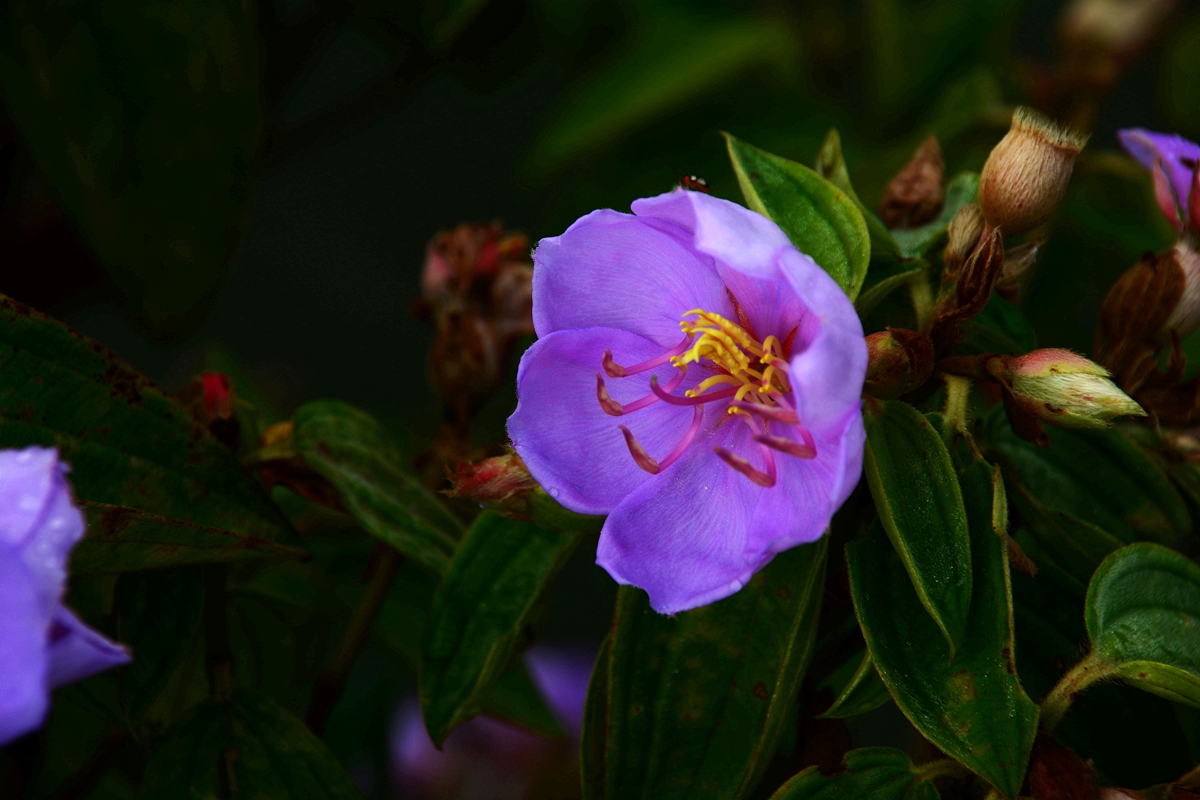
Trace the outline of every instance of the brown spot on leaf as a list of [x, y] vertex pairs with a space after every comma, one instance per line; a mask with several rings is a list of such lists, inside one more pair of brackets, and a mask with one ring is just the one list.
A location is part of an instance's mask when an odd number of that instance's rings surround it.
[[759, 681], [753, 688], [753, 694], [758, 698], [764, 700], [768, 698], [769, 694], [767, 689], [763, 683]]

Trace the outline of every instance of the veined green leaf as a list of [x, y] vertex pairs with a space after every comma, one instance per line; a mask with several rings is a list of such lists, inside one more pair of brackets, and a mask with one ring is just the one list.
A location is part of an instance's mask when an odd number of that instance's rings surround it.
[[1049, 427], [1050, 446], [1043, 450], [1016, 437], [1000, 409], [987, 420], [983, 437], [985, 450], [1004, 468], [1009, 482], [1018, 484], [1045, 506], [1065, 513], [1101, 529], [1127, 544], [1139, 540], [1151, 540], [1166, 544], [1191, 529], [1191, 520], [1183, 500], [1162, 469], [1118, 428], [1099, 431], [1078, 431]]
[[[879, 677], [868, 651], [864, 649], [861, 654], [851, 656], [837, 672], [848, 672], [848, 676], [838, 675], [842, 680], [835, 685], [829, 684], [837, 693], [832, 706], [819, 716], [826, 718], [846, 718], [866, 713], [882, 706], [891, 700], [887, 687]], [[826, 684], [821, 683], [818, 689]]]
[[856, 298], [866, 276], [871, 250], [869, 235], [863, 215], [848, 194], [803, 165], [766, 152], [725, 134], [729, 155], [748, 206], [775, 221], [799, 250], [813, 258], [846, 292], [852, 301]]
[[974, 579], [970, 611], [962, 642], [953, 659], [948, 661], [942, 633], [924, 610], [905, 568], [877, 525], [866, 539], [847, 544], [847, 561], [856, 612], [876, 668], [897, 704], [914, 726], [940, 749], [986, 779], [1010, 799], [1018, 795], [1036, 731], [1039, 710], [1021, 689], [1014, 662], [1011, 597], [1004, 529], [1007, 524], [994, 468], [981, 461], [962, 472], [962, 487], [969, 518]]
[[918, 276], [925, 272], [927, 265], [921, 264], [914, 268], [904, 270], [888, 276], [871, 285], [861, 294], [855, 302], [855, 306], [860, 318], [865, 319], [890, 293], [907, 284]]
[[420, 673], [420, 697], [426, 725], [434, 742], [439, 745], [455, 726], [479, 713], [482, 703], [511, 660], [523, 637], [523, 627], [534, 604], [583, 538], [573, 533], [554, 533], [486, 511], [480, 514], [460, 545], [433, 600], [427, 624]]
[[847, 194], [856, 205], [863, 217], [868, 229], [872, 255], [880, 255], [899, 260], [902, 256], [899, 247], [882, 221], [863, 204], [852, 187], [842, 151], [840, 137], [836, 128], [831, 128], [818, 152], [814, 169], [819, 175]]
[[295, 716], [266, 696], [242, 692], [227, 705], [212, 700], [196, 708], [190, 718], [171, 731], [152, 756], [146, 770], [140, 797], [150, 800], [174, 800], [225, 797], [237, 800], [263, 798], [289, 798], [293, 800], [361, 800], [362, 796], [334, 756]]
[[1120, 541], [1099, 527], [1077, 519], [1069, 514], [1045, 506], [1035, 498], [1022, 486], [1017, 485], [1012, 494], [1016, 505], [1042, 549], [1056, 564], [1068, 574], [1081, 594], [1085, 591], [1094, 571], [1108, 555], [1122, 546]]
[[787, 711], [791, 709], [811, 655], [824, 585], [827, 538], [779, 554], [737, 594], [711, 605], [669, 617], [651, 611], [644, 592], [627, 586], [620, 590], [607, 657], [597, 661], [597, 670], [608, 668], [608, 675], [592, 675], [583, 745], [586, 798], [661, 799], [717, 796], [740, 799], [751, 793], [775, 750]]
[[72, 469], [69, 482], [88, 519], [88, 533], [72, 553], [71, 570], [75, 573], [128, 571], [183, 564], [302, 554], [284, 543], [292, 538], [291, 528], [259, 486], [223, 445], [153, 384], [99, 344], [14, 300], [0, 296], [0, 447], [54, 446]]
[[1121, 678], [1134, 685], [1171, 700], [1200, 707], [1200, 566], [1177, 552], [1152, 543], [1137, 543], [1116, 551], [1099, 566], [1088, 588], [1085, 619], [1094, 655], [1100, 662], [1110, 665]]
[[863, 406], [867, 439], [863, 468], [883, 527], [901, 559], [921, 602], [945, 637], [952, 656], [963, 637], [972, 594], [971, 546], [967, 518], [957, 475], [943, 440], [919, 411], [905, 402], [868, 399]]
[[319, 401], [302, 405], [294, 415], [293, 446], [306, 463], [334, 484], [346, 507], [367, 532], [440, 574], [445, 572], [462, 526], [441, 501], [408, 469], [390, 434], [370, 415], [347, 404], [336, 401]]
[[901, 750], [879, 747], [850, 750], [844, 757], [844, 770], [828, 776], [822, 774], [816, 766], [810, 767], [791, 778], [771, 796], [771, 800], [868, 800], [936, 800], [939, 796], [935, 787]]

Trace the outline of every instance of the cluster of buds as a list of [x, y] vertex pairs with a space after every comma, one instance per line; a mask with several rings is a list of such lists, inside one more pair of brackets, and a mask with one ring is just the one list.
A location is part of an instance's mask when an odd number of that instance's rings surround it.
[[1006, 411], [1017, 434], [1044, 447], [1049, 442], [1040, 423], [1075, 429], [1101, 429], [1111, 426], [1113, 419], [1123, 416], [1146, 416], [1141, 406], [1117, 387], [1104, 367], [1068, 350], [1049, 348], [1035, 350], [1019, 356], [995, 355], [949, 357], [940, 361], [937, 366], [943, 372], [992, 381], [1000, 387]]
[[1062, 199], [1077, 156], [1087, 139], [1057, 126], [1054, 122], [1027, 108], [1017, 108], [1009, 131], [990, 153], [981, 173], [977, 204], [969, 204], [958, 211], [949, 228], [941, 286], [931, 322], [931, 337], [939, 352], [950, 353], [960, 340], [959, 323], [980, 314], [998, 285], [1010, 293], [1034, 261], [1040, 241], [1027, 242], [1006, 255], [1003, 237], [1029, 233], [1047, 222]]
[[1119, 384], [1162, 422], [1189, 426], [1200, 420], [1200, 380], [1184, 381], [1186, 363], [1180, 342], [1200, 328], [1200, 146], [1176, 136], [1134, 129], [1118, 132], [1124, 147], [1151, 172], [1158, 207], [1180, 237], [1170, 249], [1146, 256], [1117, 280], [1103, 302], [1095, 335], [1094, 350], [1097, 360], [1111, 370]]
[[522, 336], [533, 334], [532, 307], [532, 270], [529, 241], [522, 233], [506, 232], [499, 222], [485, 224], [465, 223], [450, 231], [439, 232], [429, 243], [421, 279], [422, 297], [416, 308], [418, 315], [432, 321], [436, 329], [430, 356], [431, 382], [446, 402], [448, 438], [462, 441], [478, 407], [496, 392], [508, 372], [515, 343]]

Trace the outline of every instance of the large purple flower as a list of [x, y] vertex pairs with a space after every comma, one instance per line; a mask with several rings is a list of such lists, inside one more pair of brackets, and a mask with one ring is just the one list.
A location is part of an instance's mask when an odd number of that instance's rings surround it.
[[32, 447], [22, 450], [0, 450], [0, 746], [40, 726], [48, 710], [50, 690], [130, 660], [126, 651], [85, 626], [61, 601], [66, 577], [66, 561], [73, 546], [83, 534], [84, 520], [73, 504], [65, 476], [67, 466], [59, 462], [55, 450]]
[[1186, 219], [1190, 206], [1189, 200], [1194, 183], [1197, 179], [1197, 165], [1200, 160], [1200, 146], [1175, 134], [1158, 133], [1139, 128], [1118, 130], [1117, 134], [1122, 146], [1151, 173], [1154, 179], [1156, 199], [1165, 216], [1179, 229], [1183, 226], [1176, 206], [1182, 209]]
[[860, 477], [864, 436], [860, 408], [867, 353], [860, 321], [844, 292], [770, 220], [733, 203], [696, 192], [679, 190], [633, 203], [634, 216], [601, 209], [578, 220], [561, 236], [541, 240], [535, 253], [533, 312], [538, 341], [524, 355], [518, 373], [519, 405], [508, 421], [513, 444], [533, 475], [563, 506], [582, 514], [607, 514], [596, 559], [619, 583], [645, 588], [656, 611], [675, 614], [734, 594], [778, 552], [819, 538]]

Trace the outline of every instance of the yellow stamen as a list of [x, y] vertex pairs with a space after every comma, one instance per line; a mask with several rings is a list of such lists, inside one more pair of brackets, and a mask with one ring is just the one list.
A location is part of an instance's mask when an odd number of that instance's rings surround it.
[[[674, 366], [681, 368], [688, 364], [705, 362], [722, 373], [703, 381], [693, 389], [686, 392], [688, 396], [695, 397], [718, 385], [729, 384], [738, 388], [733, 398], [738, 401], [751, 399], [769, 406], [775, 405], [771, 392], [790, 392], [782, 343], [775, 335], [769, 335], [761, 342], [739, 325], [717, 314], [700, 309], [693, 309], [685, 314], [685, 318], [680, 324], [681, 330], [694, 336], [693, 344], [688, 350], [672, 359]], [[746, 413], [730, 406], [728, 414]]]

